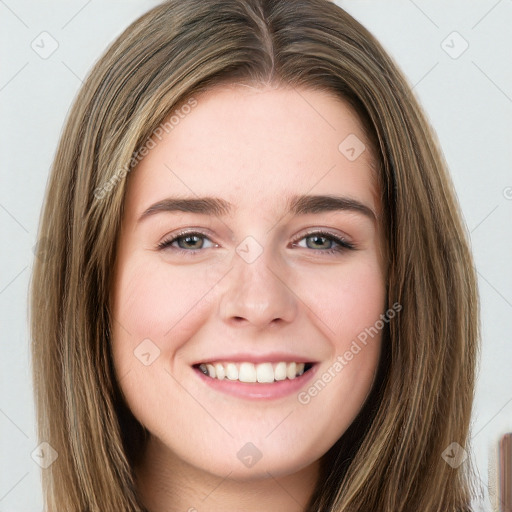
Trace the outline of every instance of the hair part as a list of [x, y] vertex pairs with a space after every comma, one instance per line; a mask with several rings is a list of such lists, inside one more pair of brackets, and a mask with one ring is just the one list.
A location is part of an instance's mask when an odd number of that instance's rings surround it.
[[373, 36], [346, 12], [327, 0], [214, 0], [207, 2], [169, 0], [144, 15], [127, 28], [92, 69], [71, 110], [58, 147], [46, 193], [38, 238], [49, 243], [48, 257], [35, 260], [31, 286], [32, 359], [39, 439], [48, 442], [60, 456], [43, 474], [43, 494], [48, 512], [145, 512], [132, 471], [143, 450], [147, 433], [125, 405], [114, 368], [110, 343], [112, 322], [109, 306], [126, 179], [118, 180], [101, 199], [94, 193], [129, 166], [134, 154], [179, 105], [209, 89], [235, 83], [257, 84], [323, 90], [348, 103], [358, 115], [376, 158], [384, 215], [388, 277], [388, 304], [400, 303], [403, 309], [384, 331], [383, 350], [374, 387], [358, 417], [322, 460], [322, 474], [306, 511], [314, 512], [407, 512], [414, 510], [437, 512], [470, 510], [472, 479], [470, 460], [454, 470], [440, 456], [453, 441], [468, 449], [479, 334], [476, 279], [466, 231], [438, 141], [403, 75]]

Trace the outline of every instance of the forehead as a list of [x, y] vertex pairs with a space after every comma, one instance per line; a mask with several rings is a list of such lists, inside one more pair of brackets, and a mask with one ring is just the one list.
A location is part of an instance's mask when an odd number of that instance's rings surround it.
[[196, 96], [194, 107], [189, 109], [176, 108], [169, 117], [173, 122], [161, 137], [151, 139], [156, 143], [129, 176], [126, 200], [128, 210], [134, 214], [141, 212], [148, 203], [155, 202], [167, 196], [210, 196], [221, 197], [234, 204], [237, 210], [268, 211], [277, 214], [287, 198], [299, 194], [331, 194], [338, 193], [363, 201], [377, 209], [377, 196], [374, 161], [366, 134], [357, 115], [347, 103], [326, 92], [307, 89], [266, 87], [257, 88], [239, 85], [219, 87]]

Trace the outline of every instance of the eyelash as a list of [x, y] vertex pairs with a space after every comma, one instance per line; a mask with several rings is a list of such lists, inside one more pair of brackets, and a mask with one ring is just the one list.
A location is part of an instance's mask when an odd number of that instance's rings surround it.
[[[340, 254], [348, 250], [355, 250], [355, 245], [346, 241], [346, 240], [326, 231], [316, 230], [307, 233], [293, 240], [292, 245], [303, 239], [316, 235], [327, 239], [327, 240], [335, 242], [338, 246], [337, 248], [315, 251], [328, 255]], [[171, 238], [164, 240], [157, 245], [157, 249], [164, 250], [171, 247], [171, 244], [180, 239], [189, 236], [197, 235], [197, 236], [209, 239], [207, 235], [201, 232], [195, 231], [185, 231], [179, 233]], [[196, 253], [201, 252], [201, 249], [194, 249], [188, 250], [177, 247], [172, 247], [172, 250], [185, 255], [188, 257], [194, 257]]]

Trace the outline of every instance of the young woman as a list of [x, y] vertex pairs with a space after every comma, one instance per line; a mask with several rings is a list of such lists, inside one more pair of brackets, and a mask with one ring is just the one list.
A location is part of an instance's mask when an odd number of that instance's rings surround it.
[[33, 362], [40, 436], [59, 456], [42, 474], [47, 511], [270, 511], [349, 512], [470, 511], [473, 477], [467, 450], [478, 346], [478, 306], [474, 269], [456, 198], [434, 135], [401, 73], [372, 35], [340, 8], [327, 0], [174, 1], [157, 6], [130, 26], [99, 61], [82, 87], [64, 129], [48, 187], [39, 235], [50, 245], [49, 256], [35, 264], [32, 287]]

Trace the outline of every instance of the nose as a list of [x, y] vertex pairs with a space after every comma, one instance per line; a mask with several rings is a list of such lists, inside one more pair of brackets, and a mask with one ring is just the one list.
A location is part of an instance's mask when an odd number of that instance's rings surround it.
[[286, 276], [282, 266], [278, 267], [270, 252], [266, 248], [256, 260], [249, 263], [237, 254], [234, 255], [233, 267], [224, 280], [224, 286], [220, 297], [219, 310], [222, 320], [235, 326], [245, 324], [261, 329], [274, 324], [293, 322], [298, 310], [297, 298], [287, 282]]

